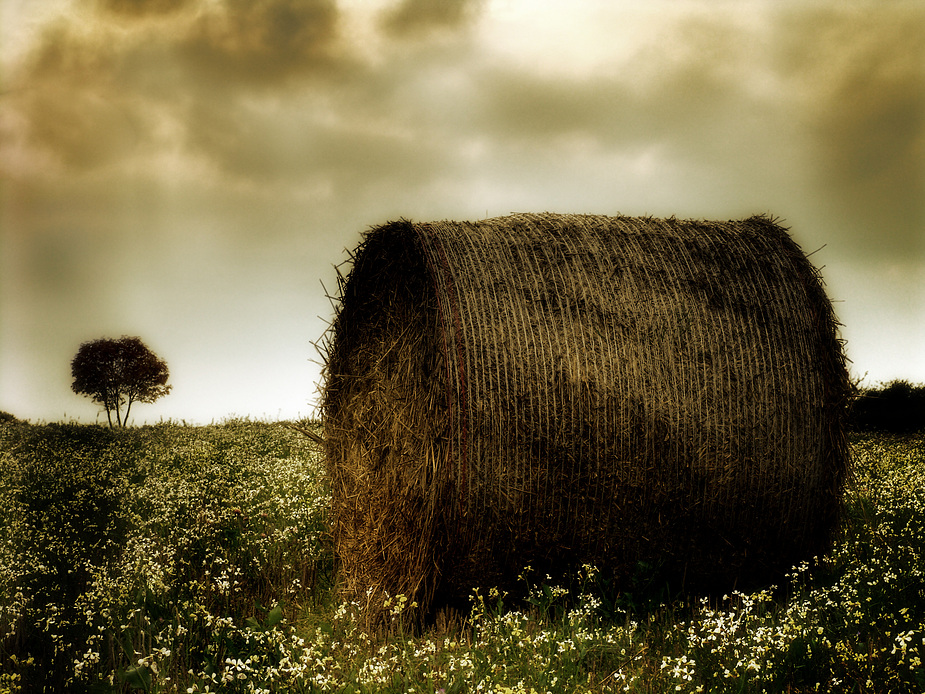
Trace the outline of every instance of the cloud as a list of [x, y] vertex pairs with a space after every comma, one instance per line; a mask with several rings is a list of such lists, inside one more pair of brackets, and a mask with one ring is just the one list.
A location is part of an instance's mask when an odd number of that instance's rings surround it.
[[568, 152], [578, 146], [604, 157], [654, 151], [677, 169], [696, 173], [685, 186], [713, 194], [765, 196], [785, 213], [821, 206], [828, 210], [835, 237], [845, 249], [885, 256], [925, 259], [925, 6], [899, 3], [894, 7], [820, 11], [785, 9], [769, 11], [763, 22], [743, 26], [731, 18], [675, 17], [627, 59], [584, 74], [536, 71], [525, 63], [515, 67], [486, 65], [473, 81], [478, 86], [467, 103], [473, 111], [473, 130], [492, 137], [496, 146], [509, 153], [515, 145], [523, 157], [537, 157], [539, 152]]
[[[235, 113], [241, 99], [249, 95], [282, 94], [316, 78], [323, 79], [356, 68], [339, 38], [339, 13], [334, 0], [222, 0], [208, 4], [202, 0], [100, 0], [80, 7], [86, 22], [60, 21], [48, 27], [20, 67], [0, 107], [7, 142], [0, 153], [0, 165], [9, 171], [13, 160], [22, 163], [21, 145], [30, 146], [34, 161], [50, 161], [67, 171], [87, 171], [128, 164], [173, 148], [183, 139], [176, 136], [187, 128], [186, 118], [213, 111]], [[191, 122], [190, 129], [204, 131]]]
[[116, 49], [105, 41], [92, 40], [60, 25], [45, 32], [44, 40], [0, 105], [6, 122], [17, 126], [0, 148], [0, 165], [15, 176], [22, 172], [9, 169], [23, 163], [23, 157], [13, 158], [13, 141], [27, 145], [33, 163], [51, 158], [59, 166], [80, 170], [96, 168], [131, 151], [140, 136], [134, 110], [126, 93], [114, 81], [121, 57]]
[[477, 17], [482, 5], [482, 0], [402, 0], [398, 4], [385, 13], [382, 24], [386, 32], [394, 36], [407, 37], [416, 37], [435, 31], [454, 31], [469, 24]]
[[[147, 176], [152, 182], [169, 167], [172, 176], [197, 175], [214, 185], [272, 186], [361, 197], [365, 188], [379, 191], [397, 186], [425, 184], [453, 166], [440, 151], [459, 135], [433, 123], [450, 113], [442, 106], [420, 108], [422, 92], [442, 82], [431, 47], [415, 48], [405, 41], [395, 53], [386, 49], [384, 63], [368, 63], [344, 35], [343, 16], [333, 0], [220, 0], [210, 3], [194, 0], [168, 6], [155, 0], [133, 3], [93, 1], [83, 12], [93, 11], [92, 22], [59, 24], [44, 34], [18, 76], [22, 87], [5, 105], [19, 116], [0, 124], [31, 149], [34, 160], [55, 163], [48, 175]], [[456, 44], [441, 63], [466, 60], [465, 48]], [[15, 167], [12, 147], [0, 155], [0, 166]], [[470, 11], [459, 9], [459, 20]], [[449, 23], [451, 14], [439, 14]]]
[[[356, 198], [392, 186], [414, 188], [455, 176], [486, 177], [499, 185], [520, 185], [509, 178], [542, 164], [529, 180], [554, 182], [563, 173], [550, 162], [571, 156], [596, 171], [613, 161], [663, 162], [676, 174], [689, 173], [691, 188], [751, 192], [777, 200], [818, 197], [844, 225], [844, 241], [885, 253], [900, 253], [922, 229], [925, 90], [922, 11], [904, 2], [874, 11], [773, 9], [720, 15], [682, 12], [655, 23], [647, 36], [586, 71], [539, 70], [528, 60], [510, 61], [465, 28], [481, 15], [481, 1], [399, 2], [381, 15], [381, 30], [392, 37], [371, 56], [351, 44], [350, 17], [331, 0], [94, 0], [95, 21], [57, 26], [47, 32], [6, 101], [19, 115], [2, 123], [5, 131], [28, 128], [30, 146], [74, 172], [148, 170], [160, 160], [237, 185], [298, 187]], [[453, 44], [415, 41], [436, 27], [459, 33]]]
[[[766, 69], [764, 56], [750, 40], [718, 22], [705, 26], [698, 20], [680, 23], [659, 34], [618, 65], [608, 64], [587, 73], [539, 72], [524, 64], [516, 66], [485, 65], [472, 81], [474, 91], [465, 102], [473, 112], [472, 130], [491, 137], [497, 146], [529, 157], [538, 152], [567, 154], [577, 149], [601, 161], [651, 160], [653, 154], [674, 171], [701, 171], [687, 186], [699, 189], [714, 177], [726, 176], [740, 189], [748, 181], [778, 184], [784, 167], [793, 165], [792, 124], [787, 121], [787, 107], [770, 91], [756, 89], [751, 76]], [[656, 180], [659, 172], [649, 167], [650, 175]]]
[[169, 14], [186, 8], [195, 4], [196, 0], [99, 0], [99, 5], [103, 10], [126, 17], [137, 18], [149, 16], [157, 16]]
[[339, 58], [337, 47], [339, 13], [334, 0], [225, 0], [214, 10], [204, 13], [178, 43], [177, 50], [184, 64], [202, 79], [219, 80], [256, 87], [276, 87], [294, 77], [304, 76], [335, 68]]
[[818, 194], [836, 220], [844, 226], [846, 238], [867, 253], [901, 255], [913, 253], [925, 259], [925, 5], [900, 3], [850, 11], [819, 12], [801, 21], [798, 32], [790, 23], [783, 23], [780, 35], [788, 37], [785, 65], [794, 71], [794, 84], [800, 88], [802, 101], [799, 115], [806, 122], [812, 148]]
[[271, 103], [241, 104], [230, 110], [201, 100], [193, 103], [186, 119], [186, 150], [203, 156], [226, 180], [275, 189], [291, 187], [322, 191], [325, 195], [358, 200], [367, 188], [380, 188], [385, 184], [413, 188], [438, 175], [443, 166], [437, 144], [426, 135], [350, 114], [332, 120], [324, 110], [312, 109], [309, 96], [292, 106]]

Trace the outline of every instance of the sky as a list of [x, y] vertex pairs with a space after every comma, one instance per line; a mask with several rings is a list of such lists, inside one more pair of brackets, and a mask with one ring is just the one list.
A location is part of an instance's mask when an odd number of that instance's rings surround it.
[[737, 219], [764, 212], [780, 218], [822, 273], [839, 319], [852, 376], [868, 386], [896, 379], [925, 383], [925, 2], [912, 1], [760, 0], [0, 0], [0, 409], [32, 421], [107, 421], [99, 406], [71, 391], [70, 361], [83, 341], [135, 334], [168, 363], [173, 391], [163, 399], [131, 409], [134, 424], [169, 419], [203, 424], [233, 416], [278, 419], [315, 416], [322, 357], [316, 348], [332, 318], [336, 270], [367, 229], [392, 220], [479, 219], [523, 211]]

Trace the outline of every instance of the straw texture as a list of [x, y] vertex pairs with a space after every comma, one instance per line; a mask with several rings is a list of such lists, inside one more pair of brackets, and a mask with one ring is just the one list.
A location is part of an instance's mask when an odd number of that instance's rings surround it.
[[375, 607], [385, 594], [403, 593], [424, 608], [467, 595], [473, 586], [509, 585], [528, 563], [540, 571], [565, 571], [587, 561], [621, 581], [642, 561], [661, 566], [692, 588], [710, 590], [766, 579], [824, 550], [837, 518], [848, 462], [843, 413], [850, 388], [835, 319], [818, 274], [784, 229], [765, 216], [726, 222], [577, 215], [523, 214], [474, 222], [390, 223], [367, 232], [341, 285], [339, 309], [328, 340], [322, 410], [327, 465], [333, 485], [333, 524], [344, 589]]

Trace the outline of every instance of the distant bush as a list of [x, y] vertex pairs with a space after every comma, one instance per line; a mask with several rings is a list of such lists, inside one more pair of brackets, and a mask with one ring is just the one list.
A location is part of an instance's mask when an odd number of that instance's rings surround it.
[[925, 385], [915, 385], [903, 380], [894, 380], [877, 389], [867, 389], [861, 390], [859, 397], [852, 403], [850, 417], [853, 427], [861, 431], [872, 431], [888, 433], [909, 433], [925, 429]]
[[0, 411], [0, 424], [7, 423], [12, 423], [18, 421], [16, 417], [10, 413], [4, 411]]

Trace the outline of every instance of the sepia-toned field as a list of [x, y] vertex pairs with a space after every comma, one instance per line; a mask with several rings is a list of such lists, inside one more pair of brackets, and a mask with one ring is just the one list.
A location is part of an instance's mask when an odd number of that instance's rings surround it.
[[85, 425], [0, 422], [0, 693], [44, 691], [256, 692], [686, 692], [922, 692], [925, 685], [925, 436], [856, 435], [852, 441], [856, 471], [847, 494], [843, 528], [834, 550], [814, 564], [794, 567], [786, 585], [711, 599], [672, 595], [650, 580], [654, 567], [640, 566], [633, 584], [617, 590], [607, 582], [605, 568], [588, 566], [569, 580], [548, 579], [524, 566], [520, 594], [474, 593], [468, 611], [444, 614], [428, 627], [408, 627], [406, 597], [392, 596], [390, 626], [365, 629], [359, 604], [338, 599], [328, 527], [329, 495], [317, 444], [281, 423], [235, 420], [202, 428], [171, 423], [117, 431]]

